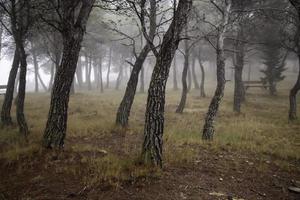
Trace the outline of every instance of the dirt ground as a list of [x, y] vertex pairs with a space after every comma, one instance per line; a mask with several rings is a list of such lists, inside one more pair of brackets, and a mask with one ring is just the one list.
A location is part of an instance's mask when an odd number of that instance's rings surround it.
[[[246, 154], [242, 155], [223, 149], [217, 151], [209, 147], [204, 147], [194, 146], [198, 153], [193, 162], [182, 163], [175, 167], [165, 162], [163, 170], [157, 175], [136, 178], [118, 182], [118, 184], [113, 184], [108, 181], [103, 181], [98, 184], [92, 185], [85, 185], [82, 179], [83, 174], [88, 172], [84, 170], [86, 164], [80, 161], [82, 157], [92, 157], [96, 155], [93, 152], [85, 151], [77, 153], [67, 149], [59, 153], [46, 150], [41, 150], [35, 153], [30, 157], [21, 158], [16, 162], [9, 163], [4, 160], [1, 161], [0, 188], [1, 194], [0, 199], [31, 199], [48, 200], [57, 199], [104, 199], [108, 200], [113, 199], [125, 200], [152, 199], [172, 199], [176, 200], [187, 199], [278, 199], [300, 199], [300, 195], [289, 191], [288, 187], [293, 185], [293, 180], [300, 180], [299, 165], [298, 161], [292, 163], [295, 167], [294, 171], [286, 171], [272, 162], [274, 158], [267, 156], [257, 157], [253, 154]], [[80, 143], [85, 143], [96, 145], [112, 153], [116, 153], [124, 157], [128, 156], [123, 150], [122, 143], [133, 144], [142, 139], [133, 134], [129, 135], [123, 134], [113, 133], [110, 135], [97, 138], [69, 138], [67, 141], [67, 146], [71, 146]], [[65, 168], [72, 168], [76, 172], [71, 172], [71, 170], [62, 170]], [[107, 155], [99, 153], [98, 157]], [[179, 148], [187, 148], [185, 144]], [[133, 146], [128, 148], [139, 148]]]

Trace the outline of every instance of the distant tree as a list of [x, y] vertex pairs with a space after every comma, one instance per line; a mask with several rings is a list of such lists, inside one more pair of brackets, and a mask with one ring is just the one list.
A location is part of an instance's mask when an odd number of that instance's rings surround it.
[[263, 32], [263, 36], [262, 41], [264, 44], [261, 49], [263, 62], [266, 68], [260, 71], [265, 75], [261, 79], [264, 84], [265, 85], [269, 87], [270, 96], [271, 95], [276, 95], [277, 91], [276, 86], [278, 82], [282, 81], [286, 77], [282, 74], [286, 70], [285, 66], [285, 62], [287, 55], [287, 53], [283, 54], [280, 42], [278, 42], [280, 39], [279, 34], [279, 30], [274, 26], [270, 26], [265, 28], [267, 29]]

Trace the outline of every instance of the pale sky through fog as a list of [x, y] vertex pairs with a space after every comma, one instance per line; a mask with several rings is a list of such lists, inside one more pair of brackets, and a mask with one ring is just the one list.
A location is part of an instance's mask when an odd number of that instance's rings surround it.
[[[2, 58], [0, 61], [0, 85], [6, 85], [8, 80], [9, 73], [11, 68], [12, 60], [9, 60], [5, 58]], [[27, 88], [26, 86], [27, 91], [33, 91], [34, 85], [34, 78], [32, 70], [33, 66], [30, 64], [28, 64], [27, 79]], [[42, 78], [47, 86], [50, 78], [50, 76], [49, 74], [45, 74], [41, 68], [39, 71], [39, 72]], [[117, 74], [113, 72], [111, 72], [110, 75], [110, 81], [115, 81], [117, 78]], [[106, 79], [107, 70], [103, 70], [103, 78], [104, 84]], [[93, 70], [91, 76], [92, 82], [94, 78], [93, 72]], [[83, 76], [83, 80], [85, 80], [85, 76]], [[40, 88], [42, 88], [41, 85]]]

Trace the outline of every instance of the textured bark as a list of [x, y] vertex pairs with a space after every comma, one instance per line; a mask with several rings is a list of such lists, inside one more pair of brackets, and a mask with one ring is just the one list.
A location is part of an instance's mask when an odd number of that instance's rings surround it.
[[116, 124], [125, 127], [128, 125], [128, 122], [132, 105], [134, 100], [135, 95], [138, 82], [139, 74], [142, 68], [146, 58], [151, 49], [150, 43], [152, 43], [154, 39], [156, 31], [156, 2], [151, 0], [150, 5], [150, 23], [149, 38], [147, 38], [147, 43], [143, 48], [138, 57], [137, 57], [132, 69], [129, 80], [127, 84], [126, 90], [124, 96], [118, 109], [117, 115], [116, 118]]
[[146, 45], [141, 52], [135, 62], [131, 72], [129, 80], [127, 84], [126, 90], [117, 112], [116, 120], [116, 124], [121, 126], [124, 127], [128, 125], [128, 122], [132, 105], [134, 100], [135, 95], [138, 82], [139, 73], [148, 54], [150, 50], [150, 49], [149, 45]]
[[299, 66], [298, 77], [296, 82], [293, 88], [291, 89], [289, 97], [290, 102], [289, 115], [289, 120], [293, 121], [297, 119], [297, 95], [300, 89], [300, 55], [299, 53], [298, 58]]
[[142, 158], [146, 164], [147, 163], [162, 167], [162, 153], [164, 122], [165, 91], [166, 87], [167, 80], [172, 61], [180, 40], [180, 35], [182, 30], [186, 25], [189, 12], [192, 6], [192, 0], [180, 0], [176, 12], [174, 15], [173, 20], [163, 39], [160, 51], [158, 53], [156, 63], [153, 72], [148, 92], [148, 96], [145, 117], [144, 137], [144, 141], [142, 151]]
[[[188, 91], [187, 79], [189, 64], [189, 58], [190, 54], [189, 51], [189, 45], [187, 40], [185, 40], [185, 48], [184, 61], [184, 65], [182, 75], [182, 93], [180, 102], [176, 110], [176, 113], [178, 113], [182, 114], [186, 104], [187, 95]], [[187, 38], [188, 38], [187, 34], [186, 37]]]
[[18, 49], [16, 49], [14, 55], [13, 63], [10, 71], [9, 78], [7, 83], [7, 87], [4, 100], [3, 103], [1, 113], [1, 121], [3, 125], [12, 125], [11, 110], [13, 99], [15, 86], [15, 82], [19, 66], [20, 60], [19, 52]]
[[20, 39], [20, 44], [17, 46], [19, 46], [20, 60], [20, 73], [19, 84], [17, 101], [16, 106], [16, 112], [17, 120], [19, 128], [20, 133], [26, 136], [30, 133], [29, 132], [27, 124], [24, 113], [24, 105], [26, 90], [26, 81], [27, 65], [26, 56], [27, 58], [23, 44], [21, 44], [21, 40]]
[[215, 93], [212, 99], [207, 113], [205, 118], [205, 122], [203, 130], [202, 139], [205, 140], [212, 140], [215, 132], [214, 127], [214, 123], [216, 116], [218, 112], [219, 106], [221, 102], [224, 95], [225, 83], [226, 83], [225, 76], [225, 65], [224, 44], [225, 34], [227, 30], [227, 26], [229, 19], [229, 15], [231, 7], [232, 2], [229, 0], [228, 2], [227, 0], [226, 11], [225, 10], [224, 13], [222, 21], [222, 26], [218, 34], [217, 49], [216, 48], [217, 54], [217, 87], [215, 91]]
[[245, 94], [243, 82], [243, 78], [244, 60], [245, 53], [244, 52], [244, 45], [245, 47], [244, 38], [244, 34], [242, 25], [240, 25], [237, 36], [235, 44], [235, 51], [233, 61], [234, 59], [234, 78], [235, 82], [234, 89], [234, 97], [233, 110], [238, 113], [242, 112], [241, 111], [241, 103], [243, 102]]
[[199, 83], [197, 78], [196, 71], [195, 67], [196, 59], [197, 58], [193, 57], [192, 64], [192, 74], [194, 86], [195, 89], [200, 89]]
[[176, 90], [174, 91], [178, 90], [177, 74], [177, 68], [176, 61], [177, 63], [176, 55], [174, 55], [173, 64], [173, 90]]
[[86, 24], [90, 14], [92, 7], [94, 3], [94, 0], [90, 0], [82, 1], [82, 4], [80, 10], [78, 10], [78, 17], [74, 22], [75, 9], [73, 9], [74, 5], [77, 5], [76, 2], [70, 0], [62, 1], [62, 12], [63, 20], [62, 18], [63, 27], [62, 35], [63, 41], [63, 54], [61, 64], [56, 73], [52, 92], [50, 106], [46, 128], [44, 132], [43, 141], [43, 146], [47, 148], [55, 148], [59, 147], [62, 148], [64, 144], [64, 139], [66, 135], [68, 111], [69, 94], [76, 69], [79, 53], [81, 48], [81, 44], [86, 27]]

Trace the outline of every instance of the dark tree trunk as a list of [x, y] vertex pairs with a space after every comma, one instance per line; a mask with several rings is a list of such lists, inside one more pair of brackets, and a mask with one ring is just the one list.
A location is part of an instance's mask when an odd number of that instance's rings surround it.
[[300, 89], [300, 54], [298, 54], [299, 69], [298, 73], [298, 77], [296, 82], [293, 88], [291, 89], [289, 98], [290, 102], [289, 115], [289, 120], [293, 121], [297, 119], [297, 95]]
[[197, 58], [193, 57], [192, 64], [192, 76], [193, 78], [194, 88], [198, 90], [199, 88], [200, 90], [199, 81], [198, 83], [195, 67], [196, 59]]
[[[132, 68], [130, 75], [129, 81], [128, 81], [125, 93], [117, 112], [116, 120], [116, 124], [121, 126], [124, 127], [128, 125], [128, 121], [130, 114], [131, 109], [134, 99], [138, 82], [139, 74], [142, 68], [146, 58], [151, 49], [151, 47], [150, 43], [152, 43], [154, 39], [156, 31], [156, 1], [150, 1], [150, 28], [147, 43], [143, 48], [136, 60]], [[143, 27], [143, 31], [147, 32], [145, 27]], [[146, 34], [147, 33], [144, 33], [144, 38]]]
[[224, 91], [226, 82], [225, 77], [225, 65], [224, 44], [224, 39], [229, 19], [229, 14], [231, 7], [231, 0], [229, 0], [227, 3], [226, 7], [226, 11], [224, 11], [222, 26], [219, 33], [218, 32], [217, 51], [217, 87], [214, 95], [211, 101], [208, 112], [207, 113], [205, 119], [205, 123], [204, 125], [202, 139], [205, 140], [213, 140], [214, 132], [215, 132], [214, 127], [214, 123], [216, 116], [218, 112], [219, 106], [221, 102], [224, 95]]
[[164, 122], [165, 91], [168, 76], [172, 61], [180, 40], [180, 35], [187, 22], [188, 14], [192, 6], [192, 0], [180, 0], [176, 12], [174, 15], [173, 20], [168, 30], [164, 36], [161, 47], [160, 51], [158, 53], [155, 67], [154, 68], [148, 92], [148, 96], [145, 117], [144, 137], [144, 141], [142, 151], [142, 158], [146, 164], [147, 163], [162, 167], [162, 153]]
[[244, 90], [243, 79], [244, 58], [245, 55], [244, 50], [244, 46], [245, 44], [243, 40], [244, 40], [244, 36], [243, 29], [242, 25], [240, 25], [238, 32], [237, 38], [235, 44], [235, 48], [236, 52], [234, 54], [234, 59], [233, 57], [234, 63], [234, 78], [235, 82], [234, 91], [234, 97], [233, 110], [238, 113], [242, 112], [241, 111], [241, 103], [243, 102], [245, 94]]
[[13, 99], [15, 86], [15, 82], [19, 66], [20, 60], [20, 55], [18, 49], [16, 49], [14, 55], [14, 57], [12, 67], [10, 71], [6, 92], [2, 107], [1, 114], [1, 120], [2, 124], [7, 126], [12, 124], [11, 114], [11, 110]]
[[141, 52], [135, 62], [131, 72], [129, 80], [127, 84], [126, 90], [117, 112], [116, 120], [116, 124], [121, 126], [124, 127], [128, 125], [128, 121], [130, 114], [131, 109], [134, 99], [138, 82], [139, 73], [148, 54], [150, 50], [150, 49], [149, 45], [146, 45]]
[[27, 66], [26, 55], [25, 50], [23, 44], [22, 45], [20, 41], [19, 47], [20, 59], [20, 76], [18, 92], [16, 109], [17, 123], [18, 121], [19, 129], [20, 133], [26, 136], [30, 133], [29, 132], [27, 124], [24, 113], [24, 105], [26, 89], [26, 80]]
[[176, 61], [177, 63], [176, 58], [176, 54], [174, 55], [173, 64], [173, 90], [176, 90], [174, 91], [178, 90], [177, 74], [177, 68]]
[[106, 80], [106, 87], [108, 90], [109, 87], [110, 73], [112, 58], [112, 46], [109, 51], [109, 62], [107, 68], [108, 68]]
[[[184, 61], [184, 65], [182, 75], [182, 93], [180, 102], [176, 110], [176, 113], [178, 113], [182, 114], [186, 104], [187, 95], [188, 91], [187, 79], [189, 64], [189, 59], [190, 55], [189, 50], [189, 45], [187, 40], [185, 40], [185, 48]], [[186, 38], [188, 38], [187, 34], [186, 33]], [[187, 32], [187, 29], [186, 30]]]
[[52, 92], [51, 97], [50, 108], [47, 121], [46, 128], [44, 132], [43, 141], [43, 146], [47, 148], [53, 148], [58, 147], [62, 148], [64, 145], [64, 139], [66, 135], [68, 113], [68, 109], [69, 95], [71, 87], [74, 77], [75, 73], [81, 45], [85, 31], [87, 22], [95, 0], [90, 0], [82, 1], [77, 20], [74, 22], [75, 9], [70, 9], [70, 7], [74, 7], [78, 3], [68, 0], [70, 1], [62, 1], [62, 12], [63, 20], [62, 18], [63, 28], [62, 34], [63, 42], [63, 54], [61, 64], [57, 70], [55, 78]]
[[143, 65], [141, 69], [140, 80], [140, 93], [144, 93], [145, 91], [145, 82], [144, 77], [145, 79], [144, 74], [144, 70], [145, 72]]
[[201, 58], [200, 49], [199, 51], [198, 60], [201, 72], [201, 77], [200, 92], [200, 97], [206, 97], [205, 88], [205, 72], [203, 64]]

